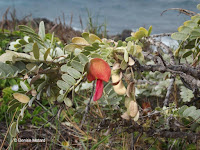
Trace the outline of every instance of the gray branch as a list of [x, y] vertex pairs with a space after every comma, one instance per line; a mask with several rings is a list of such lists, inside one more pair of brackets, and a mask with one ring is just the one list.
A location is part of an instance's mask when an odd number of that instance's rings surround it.
[[173, 77], [170, 82], [170, 84], [167, 90], [166, 96], [164, 102], [164, 106], [167, 106], [169, 103], [170, 96], [173, 91], [174, 84], [175, 80], [175, 78]]

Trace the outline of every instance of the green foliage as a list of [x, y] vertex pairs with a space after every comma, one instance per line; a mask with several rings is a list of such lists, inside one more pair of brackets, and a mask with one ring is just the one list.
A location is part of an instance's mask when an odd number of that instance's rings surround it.
[[[53, 129], [60, 135], [59, 129], [65, 125], [70, 129], [71, 133], [76, 135], [85, 147], [89, 147], [87, 142], [90, 142], [90, 148], [93, 149], [101, 148], [102, 144], [105, 148], [109, 140], [113, 140], [113, 133], [119, 134], [119, 137], [126, 137], [130, 144], [130, 135], [123, 132], [130, 124], [140, 126], [143, 130], [144, 134], [138, 140], [148, 144], [154, 149], [160, 148], [155, 144], [160, 144], [162, 148], [169, 148], [166, 141], [178, 149], [185, 144], [174, 141], [172, 138], [166, 139], [158, 137], [158, 141], [154, 138], [150, 138], [144, 133], [150, 129], [166, 131], [164, 130], [176, 131], [170, 123], [170, 118], [186, 126], [193, 125], [185, 131], [199, 132], [200, 114], [200, 110], [195, 106], [185, 106], [184, 103], [191, 101], [194, 96], [193, 92], [185, 87], [178, 76], [175, 77], [176, 81], [174, 84], [173, 99], [169, 106], [161, 107], [171, 82], [171, 73], [159, 71], [143, 71], [138, 64], [145, 65], [149, 68], [156, 65], [156, 62], [151, 59], [146, 59], [145, 54], [145, 45], [152, 31], [152, 25], [148, 30], [142, 27], [124, 41], [115, 41], [107, 39], [102, 39], [95, 35], [98, 31], [90, 19], [90, 23], [91, 31], [94, 27], [95, 34], [89, 33], [82, 33], [82, 37], [74, 37], [69, 45], [63, 46], [58, 38], [54, 37], [54, 34], [45, 34], [45, 27], [43, 22], [40, 22], [38, 34], [29, 27], [23, 25], [19, 26], [20, 32], [25, 35], [10, 43], [10, 50], [0, 56], [0, 78], [6, 80], [0, 80], [0, 86], [3, 90], [0, 101], [0, 116], [11, 115], [16, 111], [16, 115], [10, 129], [10, 136], [15, 137], [19, 131], [17, 126], [29, 123], [37, 127], [44, 127]], [[91, 90], [93, 85], [86, 80], [87, 69], [89, 62], [92, 58], [102, 58], [112, 67], [112, 74], [119, 74], [119, 80], [115, 83], [110, 82], [104, 84], [103, 94], [98, 103], [91, 102], [89, 112], [91, 115], [83, 129], [79, 127], [81, 123], [86, 106], [91, 98]], [[172, 34], [172, 38], [182, 41], [176, 52], [182, 54], [182, 58], [189, 60], [193, 56], [198, 57], [199, 49], [199, 23], [200, 17], [197, 15], [192, 17], [190, 21], [186, 21], [183, 26], [179, 27], [178, 32]], [[11, 90], [13, 85], [19, 85], [18, 93], [27, 95], [30, 101], [26, 103], [22, 103], [12, 98], [15, 91]], [[121, 114], [125, 114], [128, 108], [130, 114], [130, 101], [134, 101], [138, 108], [137, 117], [126, 118]], [[125, 91], [123, 94], [119, 95], [113, 87], [119, 83], [123, 84]], [[100, 137], [91, 134], [94, 128], [101, 127], [102, 124], [107, 127], [99, 131], [94, 131], [100, 133]], [[170, 61], [170, 56], [166, 54], [161, 55], [166, 62]], [[69, 147], [69, 142], [65, 139], [67, 141], [61, 142], [63, 147]], [[147, 100], [153, 103], [145, 109], [144, 105]], [[135, 131], [133, 136], [138, 137], [140, 133]], [[132, 100], [124, 102], [127, 97]], [[150, 55], [157, 56], [153, 51]], [[7, 120], [4, 116], [0, 120]], [[123, 119], [132, 119], [128, 122]], [[187, 148], [193, 145], [186, 144]], [[105, 124], [107, 119], [110, 124]], [[117, 142], [122, 144], [122, 141]]]
[[193, 92], [185, 87], [183, 86], [180, 87], [181, 91], [180, 93], [182, 100], [183, 98], [183, 102], [189, 102], [194, 96]]
[[[194, 59], [198, 55], [199, 51], [198, 44], [199, 46], [199, 39], [200, 35], [199, 28], [200, 30], [199, 23], [200, 17], [197, 13], [197, 15], [191, 17], [191, 20], [185, 21], [183, 24], [183, 25], [178, 28], [178, 32], [176, 32], [171, 35], [172, 39], [178, 40], [182, 42], [181, 43], [179, 47], [175, 52], [175, 56], [178, 56], [179, 52], [182, 51], [187, 50], [183, 56], [182, 57], [182, 58], [186, 58], [192, 55], [194, 56]], [[193, 49], [192, 51], [188, 51], [188, 49]]]

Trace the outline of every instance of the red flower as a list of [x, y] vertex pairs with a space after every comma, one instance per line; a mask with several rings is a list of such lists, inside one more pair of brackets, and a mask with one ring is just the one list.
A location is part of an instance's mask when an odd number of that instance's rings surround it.
[[97, 80], [96, 84], [95, 93], [93, 97], [93, 100], [96, 101], [101, 98], [103, 91], [103, 81], [108, 82], [110, 78], [111, 74], [111, 70], [109, 65], [108, 64], [108, 63], [103, 60], [99, 58], [95, 58], [91, 60], [88, 66], [88, 71], [87, 78], [89, 82], [90, 80], [90, 82], [94, 80]]

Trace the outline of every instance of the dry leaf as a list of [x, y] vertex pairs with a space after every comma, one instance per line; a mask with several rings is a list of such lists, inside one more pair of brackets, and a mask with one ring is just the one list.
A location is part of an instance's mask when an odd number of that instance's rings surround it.
[[127, 110], [129, 115], [132, 117], [135, 117], [137, 115], [138, 111], [138, 106], [136, 102], [137, 101], [132, 101], [134, 100], [130, 101], [129, 105]]
[[13, 96], [14, 98], [22, 103], [27, 103], [31, 100], [30, 99], [27, 95], [19, 93], [14, 93]]
[[75, 37], [73, 38], [72, 39], [72, 43], [76, 44], [87, 45], [88, 45], [88, 43], [84, 38], [80, 37]]

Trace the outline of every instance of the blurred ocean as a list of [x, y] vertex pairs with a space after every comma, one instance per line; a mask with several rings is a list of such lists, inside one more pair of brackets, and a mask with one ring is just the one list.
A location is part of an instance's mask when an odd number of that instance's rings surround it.
[[0, 0], [0, 18], [9, 6], [11, 10], [15, 8], [17, 16], [19, 19], [31, 14], [33, 18], [41, 17], [42, 18], [44, 17], [53, 21], [57, 18], [62, 16], [63, 12], [65, 14], [65, 18], [66, 24], [70, 24], [71, 13], [73, 16], [72, 27], [76, 29], [81, 29], [80, 21], [79, 16], [81, 17], [83, 22], [84, 28], [86, 28], [86, 25], [88, 17], [87, 9], [91, 12], [94, 22], [98, 20], [98, 24], [102, 24], [106, 21], [107, 26], [108, 34], [114, 34], [121, 33], [125, 29], [130, 29], [135, 30], [142, 26], [148, 28], [151, 24], [153, 27], [153, 33], [160, 33], [173, 32], [177, 30], [178, 26], [180, 26], [184, 21], [189, 19], [189, 17], [178, 12], [172, 10], [168, 11], [161, 16], [161, 12], [169, 8], [182, 8], [197, 12], [200, 11], [196, 9], [196, 5], [200, 2], [200, 0]]

